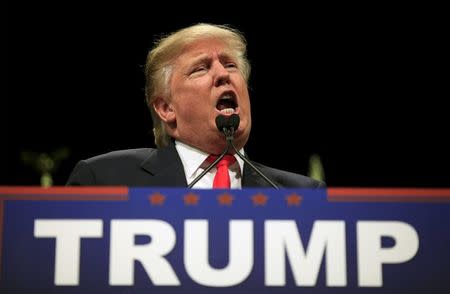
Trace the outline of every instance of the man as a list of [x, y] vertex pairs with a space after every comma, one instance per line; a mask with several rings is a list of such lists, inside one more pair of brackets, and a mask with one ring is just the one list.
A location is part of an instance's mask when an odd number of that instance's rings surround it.
[[[240, 123], [234, 134], [234, 145], [242, 153], [249, 136], [251, 127], [250, 101], [247, 85], [250, 72], [250, 65], [246, 57], [246, 41], [241, 33], [228, 27], [208, 24], [198, 24], [178, 31], [160, 40], [148, 54], [146, 65], [146, 97], [153, 119], [156, 150], [151, 148], [119, 151], [113, 152], [78, 162], [68, 181], [67, 185], [111, 185], [185, 187], [200, 175], [213, 160], [214, 156], [222, 153], [227, 144], [223, 134], [217, 129], [215, 120], [218, 115], [230, 116], [234, 114], [239, 115]], [[268, 187], [272, 186], [231, 150], [225, 164], [221, 162], [195, 184], [194, 188], [218, 188]], [[323, 183], [304, 176], [271, 168], [254, 163], [262, 172], [279, 187], [295, 187], [314, 188], [325, 187]], [[225, 184], [216, 184], [217, 178], [221, 177], [224, 165], [226, 174]]]

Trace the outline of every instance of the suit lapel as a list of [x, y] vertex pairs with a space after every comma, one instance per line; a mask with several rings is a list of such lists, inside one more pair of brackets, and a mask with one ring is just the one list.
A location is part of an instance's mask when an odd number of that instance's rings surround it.
[[187, 184], [183, 166], [180, 158], [176, 150], [175, 145], [172, 140], [167, 147], [162, 148], [154, 150], [146, 159], [142, 162], [141, 167], [148, 172], [153, 175], [152, 180], [152, 185], [157, 186], [183, 187], [187, 187]]
[[271, 185], [265, 181], [262, 177], [247, 164], [244, 163], [242, 183], [242, 187], [271, 187]]
[[[173, 141], [171, 141], [167, 147], [154, 150], [142, 163], [141, 167], [146, 171], [152, 175], [149, 185], [168, 187], [187, 187], [186, 178], [181, 160], [176, 149]], [[242, 182], [242, 187], [272, 187], [264, 179], [247, 164], [244, 163]]]

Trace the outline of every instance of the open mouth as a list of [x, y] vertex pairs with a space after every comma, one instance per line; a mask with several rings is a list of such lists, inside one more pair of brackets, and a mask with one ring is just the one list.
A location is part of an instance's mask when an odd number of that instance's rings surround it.
[[216, 109], [217, 109], [223, 114], [231, 115], [231, 114], [235, 113], [238, 107], [237, 100], [235, 93], [231, 91], [227, 91], [222, 94], [219, 98], [216, 105]]

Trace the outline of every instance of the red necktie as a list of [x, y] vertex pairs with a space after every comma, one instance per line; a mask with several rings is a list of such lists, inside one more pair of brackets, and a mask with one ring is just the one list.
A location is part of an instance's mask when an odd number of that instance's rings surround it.
[[[236, 160], [235, 156], [229, 155], [225, 155], [218, 163], [216, 166], [217, 168], [217, 172], [214, 178], [213, 184], [213, 188], [217, 188], [228, 189], [230, 188], [230, 178], [228, 170], [229, 166], [231, 166]], [[207, 158], [207, 161], [211, 163], [216, 159], [217, 159], [217, 156], [211, 155]]]

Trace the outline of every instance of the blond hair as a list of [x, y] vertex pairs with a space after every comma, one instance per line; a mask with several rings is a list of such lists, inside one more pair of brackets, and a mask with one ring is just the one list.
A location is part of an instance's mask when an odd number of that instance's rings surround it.
[[162, 38], [156, 42], [152, 50], [148, 52], [145, 68], [145, 74], [146, 80], [145, 91], [146, 101], [151, 113], [153, 124], [153, 130], [155, 138], [155, 143], [158, 148], [163, 147], [168, 145], [170, 138], [165, 129], [163, 122], [155, 111], [152, 105], [155, 99], [162, 96], [170, 96], [169, 84], [172, 73], [172, 64], [177, 57], [187, 45], [191, 44], [196, 41], [206, 39], [218, 39], [227, 44], [238, 63], [238, 67], [247, 82], [251, 71], [250, 64], [246, 56], [246, 40], [242, 33], [237, 30], [225, 25], [217, 25], [201, 23], [195, 25], [179, 30]]

